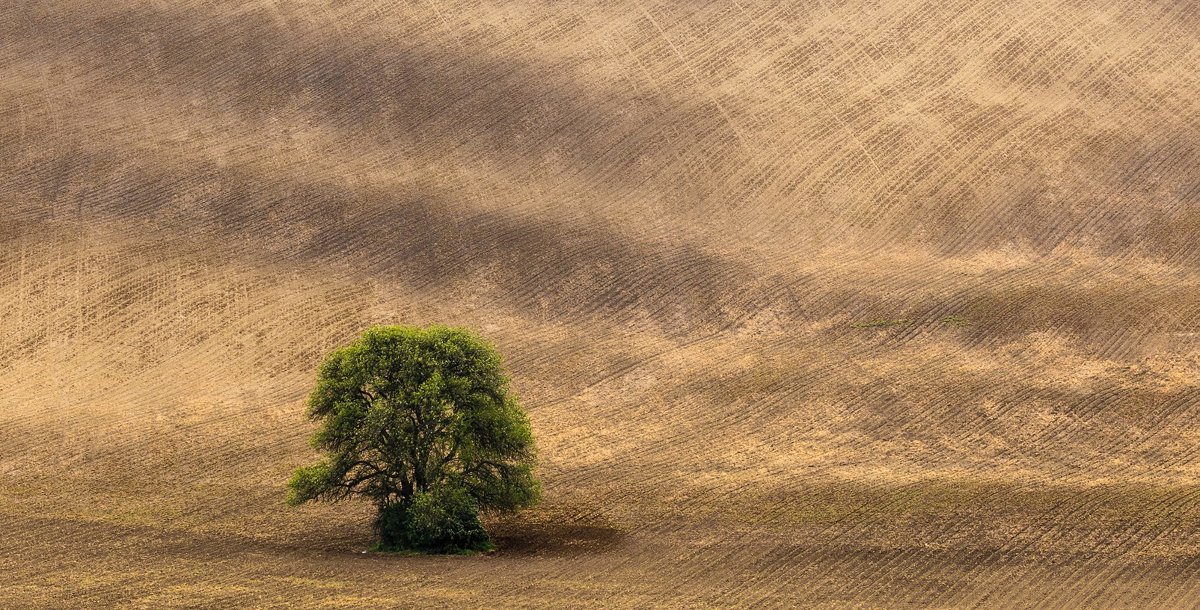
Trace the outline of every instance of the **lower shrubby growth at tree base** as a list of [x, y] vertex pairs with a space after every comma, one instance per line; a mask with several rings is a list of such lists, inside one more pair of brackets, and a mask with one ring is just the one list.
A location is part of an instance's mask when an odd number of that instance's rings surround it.
[[377, 518], [376, 529], [380, 537], [379, 549], [384, 550], [408, 549], [430, 553], [455, 553], [490, 550], [494, 547], [479, 520], [479, 508], [477, 503], [463, 488], [444, 488], [436, 491], [415, 493], [411, 499], [394, 503], [382, 508]]
[[359, 340], [330, 354], [320, 368], [317, 384], [309, 399], [309, 416], [322, 424], [312, 437], [313, 446], [326, 454], [320, 462], [297, 470], [288, 483], [288, 502], [294, 505], [315, 500], [336, 501], [353, 497], [365, 497], [377, 504], [376, 532], [379, 550], [454, 553], [491, 550], [493, 546], [480, 521], [480, 511], [509, 512], [532, 505], [539, 499], [540, 487], [533, 473], [536, 452], [528, 419], [510, 392], [497, 350], [468, 330], [438, 326], [429, 327], [381, 326], [368, 329]]

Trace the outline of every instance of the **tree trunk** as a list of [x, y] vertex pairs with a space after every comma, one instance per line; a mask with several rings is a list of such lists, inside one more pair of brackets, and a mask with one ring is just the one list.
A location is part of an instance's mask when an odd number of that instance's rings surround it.
[[409, 528], [409, 508], [411, 504], [411, 496], [396, 502], [387, 502], [379, 505], [375, 528], [377, 536], [379, 550], [399, 550], [408, 547], [407, 533]]

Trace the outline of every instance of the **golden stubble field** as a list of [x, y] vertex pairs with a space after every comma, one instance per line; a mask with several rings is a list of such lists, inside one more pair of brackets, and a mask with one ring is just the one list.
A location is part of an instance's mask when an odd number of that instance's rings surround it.
[[[0, 607], [729, 606], [1020, 608], [1196, 607], [1200, 588], [1200, 7], [1191, 1], [865, 0], [662, 2], [105, 1], [59, 0], [0, 4]], [[369, 555], [369, 506], [284, 508], [282, 482], [311, 457], [302, 405], [321, 356], [375, 322], [471, 325], [498, 343], [536, 428], [546, 500], [538, 509], [491, 524], [502, 548], [485, 558], [405, 558]]]

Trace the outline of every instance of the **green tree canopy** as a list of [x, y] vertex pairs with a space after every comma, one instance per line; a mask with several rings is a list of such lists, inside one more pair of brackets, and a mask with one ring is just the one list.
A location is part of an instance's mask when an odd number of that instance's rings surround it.
[[438, 326], [429, 327], [381, 326], [369, 329], [358, 340], [331, 353], [320, 367], [317, 384], [309, 399], [309, 416], [321, 424], [310, 441], [326, 455], [319, 463], [296, 470], [288, 484], [288, 503], [295, 505], [310, 501], [368, 497], [379, 509], [376, 527], [380, 548], [387, 550], [409, 549], [432, 552], [454, 552], [490, 548], [490, 540], [480, 524], [479, 511], [508, 512], [534, 504], [541, 490], [534, 476], [535, 449], [529, 421], [511, 393], [496, 349], [468, 330]]

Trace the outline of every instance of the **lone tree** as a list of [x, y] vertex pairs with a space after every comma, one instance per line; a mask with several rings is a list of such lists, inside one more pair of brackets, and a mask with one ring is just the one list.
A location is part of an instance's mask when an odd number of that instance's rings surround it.
[[541, 490], [533, 474], [535, 451], [529, 420], [508, 389], [508, 381], [495, 348], [464, 328], [379, 326], [368, 330], [356, 341], [331, 353], [320, 367], [317, 384], [309, 399], [309, 417], [322, 423], [311, 439], [313, 446], [327, 454], [319, 463], [296, 470], [288, 484], [288, 504], [296, 505], [313, 500], [337, 501], [355, 496], [369, 498], [379, 508], [375, 526], [379, 549], [447, 553], [490, 550], [493, 546], [479, 519], [480, 511], [507, 512], [534, 504]]

